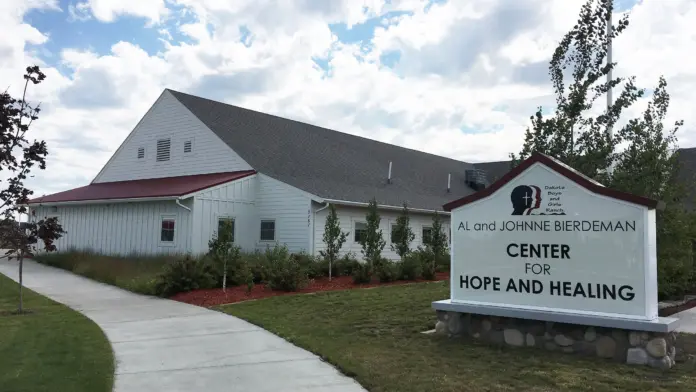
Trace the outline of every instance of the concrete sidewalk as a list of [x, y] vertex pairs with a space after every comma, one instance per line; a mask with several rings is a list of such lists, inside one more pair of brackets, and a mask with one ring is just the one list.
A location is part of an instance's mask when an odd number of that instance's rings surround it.
[[680, 319], [680, 323], [676, 330], [679, 332], [692, 333], [692, 334], [696, 333], [696, 308], [691, 308], [675, 314], [669, 317], [675, 317]]
[[[27, 260], [24, 266], [24, 280], [25, 286], [81, 312], [93, 320], [103, 329], [113, 348], [116, 360], [115, 392], [198, 391], [289, 391], [359, 392], [364, 390], [357, 382], [340, 374], [337, 370], [314, 355], [266, 331], [240, 319], [203, 308], [168, 300], [139, 295]], [[0, 272], [17, 281], [17, 263], [3, 258], [0, 262]]]

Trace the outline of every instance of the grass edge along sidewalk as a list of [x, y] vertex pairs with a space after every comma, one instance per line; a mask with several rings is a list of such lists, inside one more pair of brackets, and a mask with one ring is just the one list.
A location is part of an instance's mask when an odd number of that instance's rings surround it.
[[27, 314], [16, 314], [18, 295], [18, 283], [0, 273], [0, 370], [0, 390], [34, 392], [73, 391], [112, 392], [114, 375], [114, 358], [111, 346], [100, 327], [87, 317], [76, 311], [28, 289], [24, 287], [24, 304]]
[[[314, 295], [276, 297], [260, 300], [220, 306], [215, 309], [240, 317], [272, 332], [320, 356], [373, 392], [391, 391], [408, 392], [439, 391], [549, 391], [570, 390], [613, 391], [696, 391], [696, 369], [692, 361], [679, 363], [672, 370], [664, 372], [652, 369], [624, 365], [606, 360], [591, 359], [524, 348], [492, 347], [469, 340], [456, 341], [420, 333], [434, 327], [435, 315], [430, 301], [446, 298], [449, 290], [448, 282], [435, 282], [361, 290], [318, 293]], [[696, 335], [684, 335], [679, 337], [691, 350], [696, 349]]]

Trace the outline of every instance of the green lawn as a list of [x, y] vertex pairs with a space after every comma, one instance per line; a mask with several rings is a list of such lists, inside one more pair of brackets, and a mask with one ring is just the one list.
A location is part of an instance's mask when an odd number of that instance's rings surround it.
[[643, 367], [632, 367], [608, 361], [585, 359], [567, 355], [542, 352], [527, 348], [494, 348], [468, 340], [454, 340], [419, 333], [434, 328], [435, 313], [430, 306], [432, 301], [448, 297], [448, 283], [426, 283], [373, 289], [280, 297], [223, 306], [220, 310], [248, 320], [318, 354], [358, 381], [370, 391], [422, 392], [427, 391], [550, 391], [696, 391], [696, 369], [692, 363], [681, 363], [667, 373]]
[[108, 392], [112, 390], [114, 367], [113, 355], [111, 347], [101, 329], [93, 322], [81, 314], [29, 290], [24, 289], [24, 306], [30, 313], [19, 315], [12, 313], [17, 309], [18, 293], [18, 284], [0, 273], [0, 391], [7, 392], [50, 392]]

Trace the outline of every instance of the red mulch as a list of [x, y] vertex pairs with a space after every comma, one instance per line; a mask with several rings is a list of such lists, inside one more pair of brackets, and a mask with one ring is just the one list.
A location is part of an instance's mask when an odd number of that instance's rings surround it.
[[[247, 293], [247, 287], [243, 286], [229, 287], [224, 293], [222, 289], [210, 289], [198, 290], [176, 294], [170, 299], [195, 305], [207, 307], [275, 296], [312, 293], [317, 292], [367, 288], [374, 287], [398, 285], [427, 281], [422, 279], [415, 281], [398, 281], [387, 283], [374, 282], [366, 284], [354, 284], [351, 276], [342, 276], [340, 277], [334, 277], [330, 282], [327, 277], [322, 277], [310, 280], [309, 284], [303, 289], [294, 292], [274, 291], [264, 285], [255, 285], [250, 293]], [[440, 281], [449, 279], [449, 272], [436, 273], [436, 281]]]
[[676, 313], [696, 307], [696, 300], [690, 300], [681, 305], [660, 309], [658, 313], [659, 317], [667, 317], [671, 316]]

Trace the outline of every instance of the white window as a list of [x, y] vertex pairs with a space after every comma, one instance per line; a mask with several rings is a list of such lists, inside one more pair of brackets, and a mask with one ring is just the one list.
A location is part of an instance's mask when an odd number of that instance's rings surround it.
[[170, 160], [171, 148], [171, 138], [164, 139], [157, 139], [157, 149], [156, 160], [157, 162], [168, 161]]
[[232, 242], [236, 241], [235, 240], [235, 222], [234, 218], [230, 217], [219, 217], [218, 219], [218, 223], [217, 232], [220, 233], [223, 228], [223, 224], [224, 224], [229, 221], [231, 228], [231, 232], [230, 234]]
[[275, 220], [261, 220], [260, 229], [260, 241], [275, 241]]
[[174, 216], [162, 216], [160, 226], [160, 244], [172, 246], [175, 242], [175, 231], [176, 221]]
[[137, 159], [144, 159], [145, 157], [145, 148], [143, 147], [138, 147], [137, 152]]
[[422, 228], [422, 244], [427, 245], [431, 243], [432, 237], [432, 227], [424, 226]]
[[193, 152], [193, 140], [191, 139], [189, 139], [184, 141], [183, 149], [184, 154], [188, 154]]
[[398, 225], [396, 224], [392, 224], [391, 227], [390, 237], [391, 243], [396, 243], [397, 241], [397, 236], [398, 238], [396, 231], [398, 227]]
[[364, 222], [355, 222], [354, 237], [354, 242], [359, 243], [363, 240], [365, 239], [367, 230], [367, 224]]

